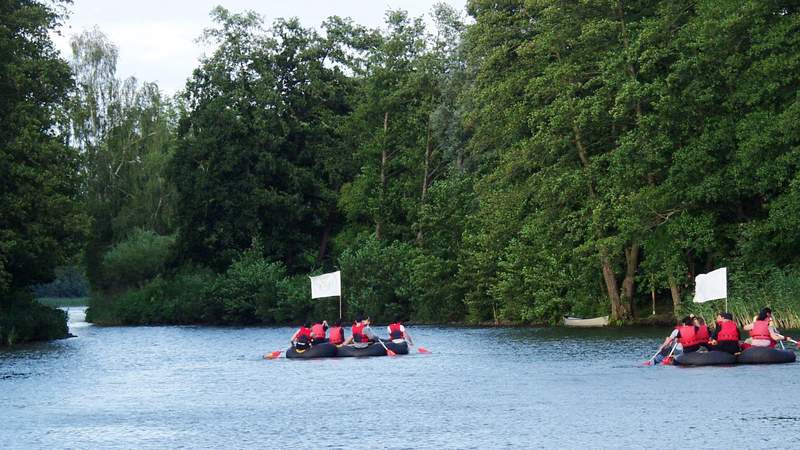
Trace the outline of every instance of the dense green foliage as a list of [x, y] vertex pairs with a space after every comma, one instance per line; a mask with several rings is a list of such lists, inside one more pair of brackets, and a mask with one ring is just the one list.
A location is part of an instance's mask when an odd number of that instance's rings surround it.
[[[799, 319], [800, 258], [800, 10], [790, 0], [584, 0], [471, 0], [466, 8], [471, 20], [443, 4], [432, 8], [433, 28], [401, 11], [388, 11], [384, 29], [370, 30], [334, 16], [315, 31], [290, 18], [265, 26], [255, 13], [236, 14], [219, 7], [212, 12], [213, 26], [203, 36], [216, 50], [200, 63], [175, 101], [165, 100], [156, 85], [115, 78], [116, 49], [97, 29], [74, 37], [72, 68], [78, 86], [66, 102], [73, 148], [81, 150], [86, 212], [93, 219], [84, 257], [94, 296], [89, 317], [101, 323], [283, 323], [338, 315], [336, 300], [310, 300], [307, 275], [342, 269], [345, 316], [364, 311], [381, 321], [395, 317], [430, 322], [554, 323], [567, 314], [590, 316], [609, 314], [620, 323], [649, 314], [652, 296], [661, 310], [709, 312], [715, 305], [690, 305], [695, 275], [720, 266], [729, 266], [732, 310], [746, 317], [766, 302]], [[63, 155], [62, 173], [30, 171], [30, 175], [57, 186], [46, 215], [72, 204], [74, 179], [62, 174], [77, 167], [58, 135], [47, 134], [37, 151]], [[45, 244], [70, 240], [49, 222], [33, 246], [21, 247], [15, 236], [0, 235], [4, 268], [9, 268], [8, 249], [59, 259]], [[67, 97], [69, 75], [61, 64], [59, 88], [50, 101]], [[34, 280], [4, 277], [5, 288], [29, 286]], [[40, 214], [12, 206], [3, 196], [2, 212]], [[70, 231], [82, 222], [76, 217], [56, 224]], [[35, 215], [8, 220], [3, 224], [30, 223]]]
[[19, 294], [12, 298], [4, 299], [2, 309], [0, 313], [0, 347], [12, 345], [29, 341], [48, 340], [63, 338], [68, 336], [67, 316], [64, 311], [43, 305], [35, 301], [29, 295]]
[[76, 203], [80, 185], [77, 152], [66, 145], [66, 136], [60, 132], [64, 124], [64, 102], [73, 84], [69, 67], [56, 53], [48, 33], [58, 22], [59, 16], [51, 6], [35, 1], [3, 0], [0, 4], [0, 346], [28, 340], [62, 337], [66, 335], [65, 317], [62, 313], [32, 302], [27, 290], [31, 285], [52, 280], [55, 267], [64, 263], [74, 253], [87, 222]]
[[111, 247], [103, 256], [101, 267], [102, 279], [98, 284], [109, 290], [116, 290], [137, 287], [156, 276], [164, 270], [175, 238], [167, 236], [161, 236], [150, 230], [136, 229], [124, 240]]
[[86, 273], [94, 289], [102, 290], [126, 287], [109, 285], [125, 273], [105, 273], [104, 255], [111, 247], [127, 239], [138, 230], [148, 230], [161, 235], [171, 234], [174, 230], [175, 188], [166, 180], [165, 169], [174, 150], [175, 134], [175, 106], [164, 98], [155, 83], [140, 84], [132, 78], [123, 81], [116, 78], [117, 49], [99, 30], [93, 29], [71, 37], [72, 56], [71, 63], [77, 85], [69, 100], [68, 112], [71, 128], [71, 144], [80, 150], [84, 157], [82, 169], [85, 194], [85, 208], [91, 219], [91, 228], [85, 248]]
[[81, 267], [74, 264], [64, 266], [55, 268], [55, 278], [52, 282], [35, 285], [32, 289], [33, 295], [37, 298], [80, 298], [89, 296], [89, 285], [85, 275]]

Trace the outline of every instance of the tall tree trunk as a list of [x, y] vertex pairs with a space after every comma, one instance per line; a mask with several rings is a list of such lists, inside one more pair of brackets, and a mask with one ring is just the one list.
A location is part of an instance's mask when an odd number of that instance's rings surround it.
[[[628, 318], [627, 310], [622, 305], [618, 284], [611, 259], [606, 248], [599, 248], [599, 255], [603, 276], [607, 292], [611, 305], [611, 316], [612, 320], [620, 320]], [[589, 165], [588, 153], [581, 137], [580, 131], [576, 124], [573, 124], [574, 137], [579, 157], [584, 168], [588, 171]], [[587, 181], [590, 199], [596, 199], [596, 194], [595, 189], [590, 176], [587, 175]], [[598, 231], [598, 239], [603, 238]]]
[[626, 263], [626, 274], [622, 284], [622, 297], [627, 300], [628, 306], [628, 313], [632, 318], [634, 314], [635, 277], [638, 268], [639, 250], [639, 244], [635, 240], [629, 247], [625, 249]]
[[[424, 172], [422, 182], [420, 201], [420, 211], [424, 207], [428, 188], [431, 156], [432, 152], [431, 145], [431, 124], [429, 119], [427, 130], [426, 146], [424, 164]], [[423, 240], [423, 232], [421, 226], [418, 231], [416, 240], [418, 244], [421, 244]]]
[[618, 285], [616, 277], [614, 273], [612, 264], [606, 249], [600, 249], [600, 259], [602, 267], [602, 271], [607, 291], [611, 304], [611, 316], [612, 320], [620, 320], [626, 318], [626, 314], [622, 305], [619, 293]]
[[670, 288], [673, 305], [673, 314], [675, 318], [679, 317], [681, 309], [681, 305], [680, 288], [677, 282], [674, 277], [670, 275], [668, 278], [668, 283]]
[[[380, 188], [381, 202], [383, 201], [384, 193], [386, 185], [386, 167], [388, 156], [387, 142], [388, 126], [388, 111], [384, 114], [383, 143], [381, 154], [380, 183]], [[382, 213], [379, 211], [379, 215], [376, 219], [375, 229], [376, 239], [381, 239], [381, 227]], [[381, 212], [383, 209], [383, 204], [381, 203]]]

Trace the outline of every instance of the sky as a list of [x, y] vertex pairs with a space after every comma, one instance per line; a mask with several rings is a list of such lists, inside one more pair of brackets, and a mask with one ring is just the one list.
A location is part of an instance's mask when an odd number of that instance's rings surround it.
[[[356, 23], [373, 28], [382, 27], [386, 9], [404, 9], [414, 16], [428, 16], [435, 1], [430, 0], [243, 0], [143, 0], [122, 2], [114, 0], [76, 0], [68, 7], [70, 15], [61, 27], [60, 34], [52, 36], [56, 45], [66, 59], [70, 56], [69, 37], [96, 26], [119, 48], [117, 74], [120, 79], [134, 76], [141, 81], [155, 82], [169, 95], [182, 88], [206, 49], [196, 41], [204, 29], [211, 25], [209, 11], [219, 4], [233, 12], [252, 10], [260, 14], [267, 24], [280, 17], [298, 17], [305, 27], [317, 27], [329, 16], [351, 17]], [[464, 10], [466, 0], [443, 0], [460, 10]]]

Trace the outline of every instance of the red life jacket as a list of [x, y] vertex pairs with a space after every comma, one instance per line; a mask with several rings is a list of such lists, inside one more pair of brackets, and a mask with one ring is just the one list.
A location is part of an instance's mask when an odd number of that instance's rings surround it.
[[696, 337], [700, 344], [701, 343], [707, 343], [710, 339], [710, 334], [707, 325], [703, 325], [699, 326], [699, 328], [696, 333]]
[[311, 331], [310, 329], [303, 326], [301, 326], [297, 335], [296, 340], [298, 342], [302, 343], [306, 343], [310, 342], [311, 338]]
[[351, 329], [353, 340], [358, 343], [364, 342], [368, 342], [368, 339], [363, 334], [364, 325], [361, 323], [354, 323]]
[[342, 327], [334, 326], [329, 329], [330, 335], [329, 342], [336, 345], [341, 344], [344, 340], [344, 332]]
[[698, 338], [694, 325], [683, 325], [676, 327], [680, 333], [679, 340], [680, 344], [685, 348], [699, 345], [701, 342]]
[[393, 323], [389, 324], [389, 333], [390, 339], [404, 339], [405, 337], [403, 332], [401, 328], [401, 324], [399, 323]]
[[310, 333], [311, 333], [311, 337], [315, 339], [324, 339], [326, 334], [324, 326], [320, 323], [316, 323], [312, 325]]
[[765, 320], [761, 321], [757, 320], [753, 322], [753, 327], [750, 331], [751, 338], [756, 339], [762, 339], [771, 340], [771, 337], [769, 329], [769, 320]]
[[717, 341], [734, 341], [738, 342], [739, 338], [739, 333], [735, 322], [728, 320], [727, 321], [719, 322], [719, 329], [717, 335]]

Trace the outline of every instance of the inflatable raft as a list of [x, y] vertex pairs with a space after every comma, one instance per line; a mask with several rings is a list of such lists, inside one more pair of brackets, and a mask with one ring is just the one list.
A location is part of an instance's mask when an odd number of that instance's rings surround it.
[[328, 343], [316, 344], [305, 350], [299, 350], [293, 347], [289, 348], [286, 352], [286, 357], [293, 359], [307, 359], [333, 357], [357, 357], [386, 356], [388, 349], [399, 355], [405, 355], [409, 353], [409, 348], [406, 341], [400, 341], [382, 340], [384, 346], [379, 343], [342, 345], [338, 346]]
[[381, 345], [377, 343], [372, 343], [370, 344], [358, 344], [342, 345], [337, 348], [337, 356], [342, 357], [358, 357], [381, 356], [386, 356], [387, 354], [386, 349]]
[[764, 347], [750, 347], [738, 355], [736, 363], [741, 364], [768, 364], [791, 363], [796, 361], [796, 355], [794, 351], [790, 350], [782, 350], [774, 348]]
[[401, 340], [396, 342], [394, 341], [384, 341], [384, 342], [388, 349], [392, 350], [394, 352], [399, 355], [405, 355], [409, 353], [409, 346], [405, 340]]
[[286, 358], [297, 359], [309, 359], [316, 358], [333, 357], [337, 356], [337, 348], [335, 345], [328, 343], [323, 343], [314, 345], [307, 349], [303, 350], [296, 349], [295, 347], [290, 347], [286, 352]]
[[387, 348], [395, 353], [404, 355], [409, 353], [408, 345], [406, 341], [395, 342], [390, 340], [381, 340], [383, 344], [379, 343], [361, 344], [342, 345], [337, 348], [337, 356], [344, 357], [358, 357], [381, 356], [387, 356]]
[[726, 352], [716, 351], [711, 351], [707, 352], [699, 352], [683, 353], [674, 358], [674, 365], [687, 366], [699, 366], [722, 365], [730, 365], [735, 364], [737, 360], [736, 356]]

